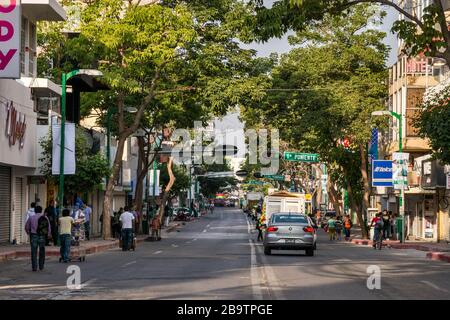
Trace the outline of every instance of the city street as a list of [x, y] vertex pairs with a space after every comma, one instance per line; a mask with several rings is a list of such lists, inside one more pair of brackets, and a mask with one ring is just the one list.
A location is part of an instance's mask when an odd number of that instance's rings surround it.
[[[81, 267], [81, 290], [69, 290], [66, 286], [68, 275], [65, 270], [73, 264], [59, 264], [56, 258], [49, 258], [43, 272], [32, 272], [29, 259], [21, 259], [2, 263], [0, 267], [0, 299], [234, 299], [450, 299], [450, 264], [426, 259], [424, 251], [387, 249], [376, 251], [368, 247], [341, 242], [329, 243], [323, 230], [319, 231], [318, 249], [313, 257], [306, 257], [303, 252], [284, 252], [276, 251], [270, 256], [264, 256], [262, 244], [256, 242], [256, 235], [253, 224], [249, 223], [242, 211], [234, 208], [216, 208], [213, 214], [206, 215], [181, 227], [178, 232], [172, 232], [159, 243], [145, 242], [139, 245], [136, 252], [123, 252], [118, 249], [88, 256], [85, 263], [73, 263]], [[368, 276], [367, 267], [373, 265], [381, 267], [381, 289], [369, 290], [366, 285]]]

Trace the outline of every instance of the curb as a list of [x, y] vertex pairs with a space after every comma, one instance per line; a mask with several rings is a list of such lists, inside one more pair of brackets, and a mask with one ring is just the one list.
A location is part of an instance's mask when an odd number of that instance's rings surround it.
[[431, 252], [427, 253], [427, 258], [436, 261], [441, 261], [445, 262], [450, 263], [450, 255], [448, 255], [442, 252]]
[[[110, 249], [119, 248], [119, 240], [115, 240], [108, 243], [104, 243], [89, 247], [82, 246], [78, 247], [71, 246], [71, 252], [75, 254], [82, 252], [86, 254], [91, 254], [98, 253], [106, 251]], [[0, 262], [2, 262], [19, 258], [29, 258], [31, 254], [29, 250], [18, 250], [16, 251], [10, 251], [0, 254]], [[59, 257], [60, 254], [59, 249], [55, 249], [52, 246], [51, 249], [46, 249], [46, 257]], [[136, 243], [140, 243], [144, 242], [144, 238], [138, 238]]]

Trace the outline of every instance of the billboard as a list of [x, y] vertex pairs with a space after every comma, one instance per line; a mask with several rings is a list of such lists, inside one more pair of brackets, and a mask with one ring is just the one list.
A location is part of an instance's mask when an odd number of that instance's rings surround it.
[[372, 187], [393, 187], [393, 161], [389, 160], [373, 160], [372, 167]]
[[20, 0], [0, 0], [0, 78], [19, 79], [20, 77], [20, 58], [21, 44], [20, 40], [21, 36], [21, 19]]
[[392, 175], [394, 189], [399, 190], [406, 187], [408, 184], [407, 178], [408, 172], [409, 153], [403, 153], [395, 152], [397, 153], [393, 153], [393, 177]]

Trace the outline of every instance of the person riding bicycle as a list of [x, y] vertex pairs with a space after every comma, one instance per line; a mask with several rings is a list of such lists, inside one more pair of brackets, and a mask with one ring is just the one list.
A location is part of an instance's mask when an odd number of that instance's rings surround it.
[[372, 219], [370, 227], [374, 227], [373, 246], [375, 249], [376, 247], [376, 245], [377, 241], [381, 240], [380, 237], [382, 237], [383, 227], [384, 225], [382, 217], [382, 212], [380, 212]]

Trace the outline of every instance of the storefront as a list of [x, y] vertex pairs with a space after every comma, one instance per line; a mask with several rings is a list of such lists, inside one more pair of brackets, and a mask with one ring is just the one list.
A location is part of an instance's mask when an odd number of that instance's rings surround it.
[[438, 241], [438, 228], [436, 198], [433, 191], [428, 191], [410, 190], [405, 193], [405, 210], [407, 230], [407, 235], [410, 240], [421, 240]]

